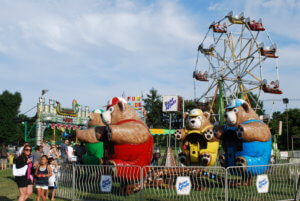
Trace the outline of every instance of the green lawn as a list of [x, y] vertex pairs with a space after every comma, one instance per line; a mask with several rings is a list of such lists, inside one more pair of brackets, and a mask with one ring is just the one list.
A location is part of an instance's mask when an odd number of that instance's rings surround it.
[[[12, 176], [10, 168], [6, 170], [0, 170], [0, 200], [3, 201], [14, 201], [18, 199], [19, 192], [16, 184], [14, 181], [14, 177]], [[27, 200], [30, 201], [34, 201], [36, 197], [36, 193], [35, 193]], [[63, 199], [56, 198], [57, 201], [65, 201], [67, 200]]]

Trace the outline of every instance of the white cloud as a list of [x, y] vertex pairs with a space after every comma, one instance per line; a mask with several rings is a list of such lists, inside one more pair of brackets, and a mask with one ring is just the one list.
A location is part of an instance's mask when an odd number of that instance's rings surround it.
[[153, 86], [163, 93], [176, 93], [188, 96], [192, 93], [192, 88], [189, 89], [193, 64], [194, 57], [198, 41], [202, 36], [196, 29], [195, 23], [181, 5], [172, 1], [155, 2], [148, 5], [139, 4], [135, 1], [77, 1], [68, 1], [44, 1], [44, 3], [32, 1], [26, 1], [15, 7], [13, 2], [8, 1], [1, 7], [0, 11], [0, 32], [6, 33], [0, 36], [0, 55], [8, 61], [0, 61], [0, 75], [1, 89], [17, 90], [22, 92], [23, 97], [22, 112], [35, 104], [41, 89], [46, 88], [50, 89], [49, 96], [66, 104], [74, 97], [83, 104], [94, 106], [98, 104], [104, 104], [111, 96], [120, 95], [124, 90], [130, 95], [136, 95], [143, 91], [148, 90]]
[[[209, 19], [214, 19], [217, 12], [227, 14], [229, 7], [238, 13], [245, 10], [245, 14], [264, 18], [264, 22], [272, 34], [276, 33], [299, 41], [299, 36], [292, 32], [292, 23], [299, 22], [299, 11], [291, 6], [299, 8], [299, 3], [290, 1], [283, 12], [279, 12], [277, 7], [272, 8], [273, 12], [264, 10], [273, 5], [267, 1], [256, 1], [255, 6], [237, 0], [231, 1], [218, 1], [214, 4], [210, 4], [211, 17], [206, 13], [194, 13], [184, 6], [182, 1], [156, 1], [145, 4], [139, 1], [129, 0], [117, 0], [113, 1], [101, 0], [70, 0], [22, 1], [17, 3], [8, 0], [1, 2], [0, 15], [0, 91], [7, 89], [13, 91], [20, 91], [23, 97], [22, 112], [36, 104], [41, 89], [46, 88], [50, 90], [47, 96], [60, 101], [65, 105], [70, 105], [74, 97], [83, 105], [89, 105], [93, 108], [104, 105], [109, 98], [116, 95], [120, 95], [124, 90], [129, 95], [137, 95], [142, 91], [147, 91], [153, 86], [162, 94], [178, 94], [190, 99], [194, 96], [192, 74], [196, 57], [197, 46], [204, 36], [210, 23]], [[290, 68], [297, 65], [298, 44], [291, 45], [279, 44], [280, 62], [282, 66], [286, 64]], [[198, 95], [205, 90], [207, 86], [200, 86], [197, 91]], [[204, 66], [208, 63], [201, 57], [200, 65]], [[291, 86], [287, 95], [293, 96]], [[273, 20], [276, 12], [278, 21]], [[289, 72], [284, 78], [289, 78]], [[299, 83], [295, 77], [294, 83]], [[281, 68], [281, 72], [286, 69]]]

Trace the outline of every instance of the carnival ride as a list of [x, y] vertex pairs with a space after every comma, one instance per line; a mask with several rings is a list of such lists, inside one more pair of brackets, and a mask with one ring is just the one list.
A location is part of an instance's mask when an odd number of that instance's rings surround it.
[[[225, 17], [218, 21], [211, 24], [203, 40], [198, 47], [198, 53], [193, 77], [196, 81], [203, 82], [208, 84], [208, 88], [199, 98], [200, 100], [211, 96], [211, 114], [217, 98], [219, 107], [216, 117], [220, 125], [224, 125], [224, 117], [225, 105], [229, 100], [239, 98], [245, 99], [249, 103], [255, 103], [251, 106], [256, 110], [259, 109], [259, 98], [262, 92], [273, 94], [283, 94], [280, 89], [278, 69], [278, 57], [276, 44], [272, 41], [260, 18], [258, 21], [245, 18], [243, 12], [238, 16], [233, 16], [233, 12], [229, 12]], [[75, 126], [87, 126], [89, 120], [88, 115], [89, 112], [87, 106], [84, 111], [77, 104], [73, 104], [73, 109], [65, 109], [61, 108], [59, 102], [54, 108], [54, 102], [50, 101], [48, 106], [43, 104], [45, 99], [41, 98], [38, 107], [37, 134], [37, 145], [41, 142], [44, 127], [48, 125], [53, 126], [58, 126], [58, 123], [68, 128], [78, 128]], [[195, 182], [199, 182], [204, 178], [214, 181], [218, 181], [224, 183], [224, 178], [208, 171], [204, 168], [182, 168], [175, 170], [176, 166], [167, 168], [163, 167], [150, 167], [147, 171], [145, 186], [171, 188], [175, 186], [175, 178], [179, 176], [187, 176], [194, 175]], [[199, 68], [199, 56], [201, 52], [208, 61], [208, 68]], [[152, 129], [151, 134], [169, 134], [170, 131]], [[139, 188], [135, 185], [127, 185], [128, 186], [127, 195]], [[174, 164], [174, 159], [169, 159], [168, 164]], [[258, 97], [254, 97], [253, 92], [257, 92]], [[132, 173], [139, 175], [139, 171]], [[272, 80], [269, 85], [267, 80]], [[275, 71], [275, 76], [271, 70]], [[170, 148], [166, 151], [170, 152]], [[134, 177], [139, 179], [139, 176]]]
[[[198, 47], [198, 53], [193, 74], [195, 99], [196, 97], [196, 82], [208, 85], [207, 89], [199, 98], [199, 100], [207, 99], [210, 105], [210, 113], [213, 113], [214, 120], [220, 125], [224, 125], [225, 105], [231, 100], [241, 98], [247, 101], [256, 110], [260, 109], [259, 100], [262, 92], [272, 94], [282, 94], [279, 81], [277, 46], [272, 40], [263, 24], [261, 18], [257, 21], [249, 18], [245, 18], [243, 13], [237, 16], [233, 16], [232, 10], [223, 18], [215, 22], [211, 23], [204, 38]], [[154, 186], [159, 183], [160, 186], [169, 187], [175, 186], [175, 181], [170, 182], [169, 178], [185, 175], [190, 170], [182, 168], [181, 172], [171, 171], [155, 171], [150, 175], [148, 180]], [[198, 170], [196, 175], [198, 179], [206, 175], [209, 179], [222, 181], [225, 179], [214, 174], [211, 174], [204, 169]], [[231, 185], [249, 185], [248, 175], [244, 179], [230, 181]], [[208, 67], [199, 67], [200, 53], [205, 57], [208, 62]], [[218, 106], [218, 111], [213, 112], [214, 106], [217, 102]], [[244, 172], [240, 170], [240, 176]], [[268, 85], [267, 79], [271, 81]], [[241, 183], [246, 182], [246, 184]]]
[[56, 142], [56, 128], [61, 129], [68, 129], [69, 131], [84, 128], [86, 128], [89, 120], [89, 107], [87, 106], [83, 108], [78, 104], [76, 100], [73, 100], [72, 104], [72, 108], [62, 108], [59, 102], [49, 99], [49, 105], [45, 104], [45, 98], [40, 96], [37, 106], [37, 119], [35, 123], [36, 127], [36, 145], [40, 145], [43, 140], [44, 132], [47, 127], [53, 129], [53, 141]]
[[[204, 38], [201, 42], [198, 48], [198, 53], [194, 70], [193, 75], [195, 87], [195, 96], [196, 98], [197, 82], [207, 82], [207, 90], [199, 96], [199, 100], [206, 100], [210, 102], [212, 108], [217, 101], [219, 105], [219, 111], [214, 113], [219, 117], [215, 119], [222, 124], [224, 123], [224, 105], [231, 99], [242, 98], [253, 104], [252, 106], [255, 110], [260, 109], [259, 102], [261, 92], [273, 94], [282, 94], [279, 81], [277, 47], [271, 38], [261, 20], [253, 20], [249, 17], [245, 18], [243, 13], [237, 16], [233, 16], [232, 10], [223, 18], [211, 24]], [[208, 62], [208, 67], [200, 67], [199, 62], [199, 57], [200, 53], [205, 57]], [[253, 93], [257, 94], [257, 97], [254, 97]], [[271, 80], [269, 83], [267, 80]]]

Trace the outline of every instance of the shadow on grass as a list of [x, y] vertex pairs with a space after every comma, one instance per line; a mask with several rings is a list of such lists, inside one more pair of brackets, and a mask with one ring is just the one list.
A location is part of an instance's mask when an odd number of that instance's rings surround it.
[[4, 196], [0, 196], [0, 200], [3, 201], [13, 201], [13, 199], [10, 199]]

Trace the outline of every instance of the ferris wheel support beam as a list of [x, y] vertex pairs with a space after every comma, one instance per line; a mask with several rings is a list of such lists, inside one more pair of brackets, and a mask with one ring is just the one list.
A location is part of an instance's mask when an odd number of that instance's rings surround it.
[[[239, 66], [243, 64], [246, 60], [244, 60], [241, 62], [232, 69], [230, 67], [231, 71], [232, 71], [236, 70]], [[249, 57], [249, 58], [253, 57], [253, 56], [257, 51], [257, 50], [253, 52]], [[229, 72], [224, 76], [226, 77], [231, 73]]]
[[[248, 45], [249, 43], [252, 39], [249, 39], [248, 41], [241, 50], [239, 54], [238, 53], [237, 58], [240, 57], [243, 52]], [[247, 58], [247, 57], [246, 56], [246, 58]]]
[[223, 96], [223, 80], [218, 80], [218, 84], [219, 94], [218, 98], [219, 100], [219, 110], [220, 114], [219, 119], [219, 123], [220, 125], [224, 125], [225, 122], [224, 119], [225, 110]]
[[210, 90], [214, 88], [217, 84], [218, 83], [213, 81], [212, 83], [206, 92], [199, 98], [200, 100], [206, 96], [209, 92]]
[[[243, 77], [248, 74], [247, 73], [246, 71], [250, 72], [255, 69], [259, 64], [260, 66], [260, 62], [256, 64], [249, 70], [247, 69], [251, 66], [248, 66], [245, 70], [243, 75], [240, 76]], [[267, 57], [264, 57], [261, 62], [262, 62], [267, 59], [265, 58]]]

